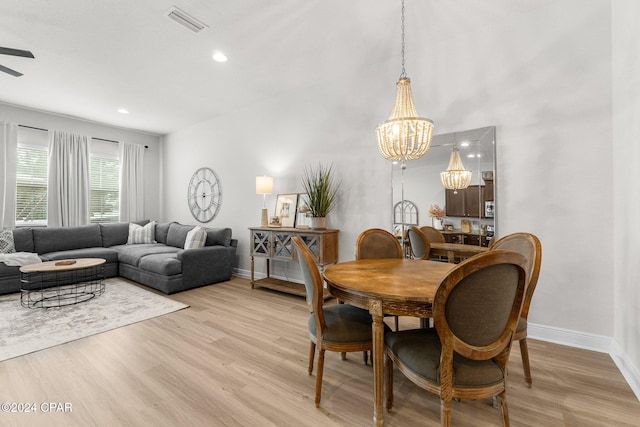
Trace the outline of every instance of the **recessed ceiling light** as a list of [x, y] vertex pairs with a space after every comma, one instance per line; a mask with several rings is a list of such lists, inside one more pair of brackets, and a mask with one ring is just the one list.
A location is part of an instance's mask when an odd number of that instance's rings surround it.
[[124, 108], [121, 108], [116, 111], [122, 114], [129, 114], [129, 111], [128, 110]]
[[460, 145], [462, 147], [467, 147], [471, 144], [469, 142], [465, 141], [466, 142], [461, 142]]
[[224, 53], [217, 51], [216, 50], [213, 54], [213, 59], [218, 62], [226, 62], [228, 58], [227, 57]]

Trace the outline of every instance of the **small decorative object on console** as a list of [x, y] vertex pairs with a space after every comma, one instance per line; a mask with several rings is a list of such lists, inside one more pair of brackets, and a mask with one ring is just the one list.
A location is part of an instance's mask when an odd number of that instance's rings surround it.
[[61, 261], [55, 262], [55, 266], [66, 266], [75, 264], [78, 261], [74, 260], [65, 260]]

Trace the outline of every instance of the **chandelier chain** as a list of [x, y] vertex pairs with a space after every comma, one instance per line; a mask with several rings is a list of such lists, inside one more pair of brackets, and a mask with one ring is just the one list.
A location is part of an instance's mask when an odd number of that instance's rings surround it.
[[402, 42], [401, 45], [401, 49], [402, 67], [401, 78], [406, 78], [405, 63], [405, 4], [404, 0], [402, 0], [401, 17], [401, 38]]

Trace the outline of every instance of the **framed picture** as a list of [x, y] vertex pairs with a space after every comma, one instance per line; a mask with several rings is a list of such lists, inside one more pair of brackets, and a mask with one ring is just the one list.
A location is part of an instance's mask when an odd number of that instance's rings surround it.
[[297, 192], [290, 194], [279, 194], [277, 197], [274, 217], [278, 217], [281, 227], [288, 227], [293, 228], [295, 227], [297, 210], [298, 196]]

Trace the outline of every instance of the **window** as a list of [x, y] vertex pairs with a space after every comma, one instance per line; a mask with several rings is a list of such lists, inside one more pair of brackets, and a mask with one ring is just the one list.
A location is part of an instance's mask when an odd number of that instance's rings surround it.
[[[20, 127], [18, 131], [18, 140], [16, 174], [16, 226], [47, 226], [48, 148], [48, 133], [43, 131]], [[117, 144], [92, 139], [90, 146], [90, 222], [119, 222], [119, 152]]]
[[48, 153], [46, 147], [25, 146], [19, 144], [17, 150], [16, 181], [16, 225], [46, 225], [47, 221], [47, 171]]
[[90, 220], [92, 223], [105, 222], [115, 222], [119, 221], [119, 159], [100, 157], [96, 155], [91, 155], [90, 168]]

